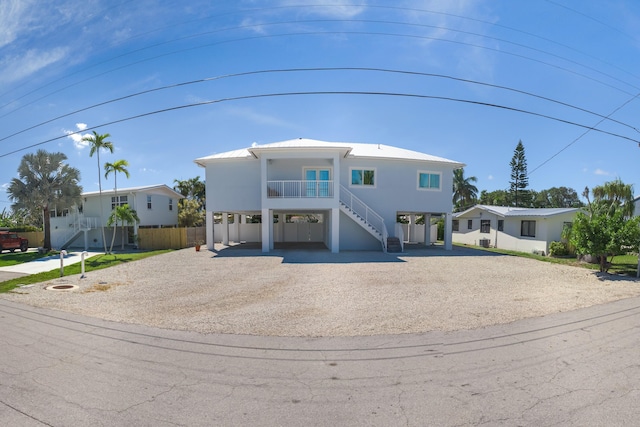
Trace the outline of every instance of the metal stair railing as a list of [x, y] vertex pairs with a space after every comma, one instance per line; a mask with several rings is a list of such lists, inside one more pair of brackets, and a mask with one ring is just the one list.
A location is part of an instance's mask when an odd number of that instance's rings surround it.
[[383, 218], [365, 203], [352, 193], [342, 184], [340, 187], [340, 203], [350, 210], [352, 213], [360, 218], [364, 224], [369, 226], [375, 230], [380, 235], [380, 239], [384, 253], [387, 251], [387, 244], [388, 232]]

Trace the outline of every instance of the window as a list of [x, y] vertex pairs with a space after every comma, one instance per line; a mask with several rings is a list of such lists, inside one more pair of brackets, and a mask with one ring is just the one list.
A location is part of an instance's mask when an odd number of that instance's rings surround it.
[[151, 195], [147, 195], [147, 209], [152, 209], [152, 204]]
[[498, 220], [498, 231], [504, 231], [504, 220]]
[[173, 209], [173, 199], [169, 199], [169, 211], [172, 211]]
[[473, 220], [469, 219], [467, 222], [467, 229], [470, 230], [472, 229], [473, 224]]
[[452, 230], [455, 231], [459, 231], [459, 220], [453, 220], [452, 223]]
[[418, 172], [418, 189], [423, 190], [441, 190], [441, 174], [432, 172]]
[[535, 229], [536, 221], [524, 220], [522, 221], [521, 222], [521, 236], [530, 237], [535, 237]]
[[480, 232], [483, 233], [490, 233], [490, 220], [481, 220]]
[[358, 186], [375, 187], [375, 169], [351, 169], [351, 186]]
[[306, 182], [305, 192], [305, 197], [332, 197], [333, 193], [333, 188], [331, 184], [331, 176], [332, 170], [328, 168], [304, 168], [303, 175]]
[[122, 206], [128, 203], [128, 196], [124, 195], [126, 196], [123, 196], [111, 197], [111, 201], [112, 211], [114, 208], [118, 206]]

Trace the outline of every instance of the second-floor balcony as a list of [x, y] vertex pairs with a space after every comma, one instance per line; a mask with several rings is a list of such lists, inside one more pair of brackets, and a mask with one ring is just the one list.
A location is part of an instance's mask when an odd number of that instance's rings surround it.
[[273, 180], [267, 182], [267, 194], [268, 198], [334, 198], [333, 180]]

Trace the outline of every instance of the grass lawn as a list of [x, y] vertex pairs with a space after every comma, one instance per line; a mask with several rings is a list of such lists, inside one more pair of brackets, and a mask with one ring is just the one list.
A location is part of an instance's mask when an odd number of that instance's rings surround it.
[[[148, 257], [170, 252], [172, 250], [160, 250], [155, 251], [120, 254], [104, 254], [92, 257], [85, 260], [85, 272], [111, 267], [119, 264], [131, 262]], [[59, 268], [51, 271], [21, 277], [3, 282], [0, 282], [0, 293], [7, 292], [20, 285], [37, 283], [61, 277]], [[81, 274], [81, 264], [77, 263], [64, 267], [64, 275]], [[34, 258], [35, 260], [41, 256]], [[28, 254], [22, 254], [23, 256]]]
[[0, 256], [0, 267], [10, 266], [32, 261], [44, 257], [52, 254], [41, 254], [37, 252], [27, 252], [25, 253], [17, 251], [13, 253], [3, 252]]
[[[471, 247], [475, 249], [508, 255], [534, 259], [545, 262], [575, 266], [595, 270], [599, 270], [599, 265], [595, 264], [580, 262], [574, 257], [562, 258], [558, 258], [538, 255], [529, 253], [491, 248], [487, 248], [464, 245], [456, 245], [463, 247]], [[613, 258], [609, 273], [625, 274], [636, 278], [638, 263], [638, 255], [620, 255]]]

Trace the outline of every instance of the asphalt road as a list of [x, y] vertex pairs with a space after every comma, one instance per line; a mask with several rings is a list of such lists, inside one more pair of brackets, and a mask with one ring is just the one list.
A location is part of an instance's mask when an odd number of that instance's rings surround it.
[[640, 415], [640, 297], [604, 305], [472, 331], [347, 338], [282, 338], [228, 335], [205, 335], [109, 322], [0, 300], [0, 425], [23, 426], [47, 426], [304, 425], [443, 426], [466, 425], [604, 426], [637, 425]]

